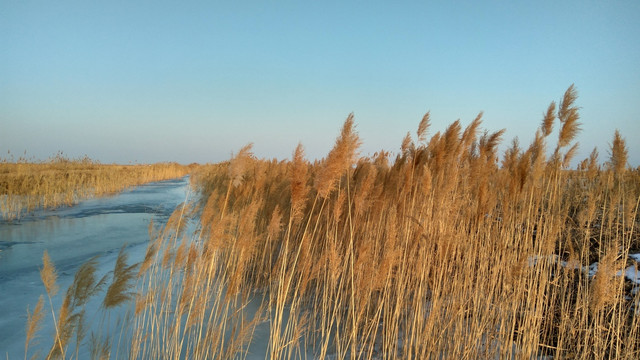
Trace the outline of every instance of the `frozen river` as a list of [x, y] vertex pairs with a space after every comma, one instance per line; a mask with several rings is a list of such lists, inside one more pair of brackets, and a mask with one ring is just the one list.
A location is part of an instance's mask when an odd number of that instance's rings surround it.
[[[93, 256], [99, 255], [98, 273], [100, 277], [112, 269], [119, 250], [126, 244], [130, 263], [142, 261], [149, 237], [148, 228], [150, 221], [161, 223], [165, 221], [177, 205], [185, 201], [188, 191], [188, 177], [179, 179], [152, 183], [131, 189], [110, 197], [91, 199], [72, 207], [53, 210], [39, 211], [17, 223], [0, 223], [0, 358], [18, 359], [24, 357], [24, 347], [27, 305], [32, 310], [41, 294], [45, 293], [39, 274], [43, 253], [46, 249], [57, 269], [60, 294], [53, 299], [56, 310], [66, 289], [71, 282], [78, 267]], [[53, 338], [50, 308], [45, 305], [45, 323], [39, 337], [45, 353]]]

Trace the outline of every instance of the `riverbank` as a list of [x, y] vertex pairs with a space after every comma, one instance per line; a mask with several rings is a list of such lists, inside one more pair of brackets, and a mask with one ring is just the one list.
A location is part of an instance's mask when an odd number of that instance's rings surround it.
[[47, 161], [37, 162], [22, 160], [12, 162], [5, 160], [0, 160], [0, 221], [16, 221], [39, 209], [49, 209], [77, 204], [81, 200], [113, 194], [133, 186], [158, 181], [183, 177], [194, 168], [174, 163], [162, 163], [146, 165], [129, 165], [101, 164], [87, 158], [71, 160], [59, 155]]

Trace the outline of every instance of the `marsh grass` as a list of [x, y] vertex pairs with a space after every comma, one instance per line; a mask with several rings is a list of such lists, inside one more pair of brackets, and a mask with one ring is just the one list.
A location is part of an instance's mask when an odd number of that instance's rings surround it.
[[71, 160], [59, 154], [47, 161], [36, 162], [22, 157], [16, 161], [5, 159], [0, 160], [0, 220], [8, 221], [17, 220], [36, 209], [45, 208], [45, 209], [72, 205], [84, 199], [112, 194], [123, 190], [129, 187], [155, 181], [178, 178], [187, 174], [192, 168], [173, 163], [162, 163], [150, 165], [121, 165], [101, 164], [86, 158]]
[[[481, 131], [482, 113], [465, 127], [458, 121], [429, 137], [429, 113], [419, 123], [416, 143], [409, 132], [394, 160], [384, 150], [371, 157], [358, 157], [360, 141], [350, 114], [327, 158], [312, 163], [304, 159], [304, 148], [299, 144], [290, 161], [256, 160], [247, 146], [228, 162], [204, 167], [192, 177], [200, 197], [196, 204], [180, 206], [162, 231], [150, 230], [151, 240], [137, 278], [127, 349], [130, 358], [245, 358], [255, 342], [265, 343], [268, 358], [337, 358], [341, 359], [532, 358], [543, 356], [580, 359], [637, 359], [640, 352], [639, 293], [619, 274], [627, 267], [629, 251], [640, 249], [638, 206], [640, 199], [640, 174], [626, 166], [627, 148], [620, 133], [614, 135], [609, 159], [601, 166], [596, 150], [574, 170], [567, 168], [577, 148], [576, 136], [580, 127], [574, 86], [568, 89], [558, 107], [551, 103], [531, 144], [524, 148], [515, 140], [499, 160], [498, 147], [505, 131]], [[188, 234], [184, 225], [192, 219], [198, 223], [197, 231]], [[598, 268], [589, 275], [589, 265], [598, 261]], [[555, 149], [547, 155], [555, 133]]]

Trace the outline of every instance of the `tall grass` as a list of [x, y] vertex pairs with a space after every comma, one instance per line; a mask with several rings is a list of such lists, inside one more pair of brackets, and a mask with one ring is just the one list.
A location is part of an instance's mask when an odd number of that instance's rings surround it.
[[[305, 159], [303, 146], [297, 146], [290, 161], [256, 160], [249, 145], [228, 162], [206, 167], [193, 177], [202, 199], [193, 206], [179, 207], [163, 230], [152, 235], [145, 259], [139, 268], [134, 317], [129, 324], [131, 341], [127, 348], [130, 358], [245, 358], [259, 326], [268, 326], [268, 358], [303, 358], [309, 353], [318, 358], [380, 359], [473, 358], [532, 358], [548, 355], [558, 358], [595, 359], [613, 358], [636, 359], [640, 352], [639, 293], [618, 273], [626, 268], [630, 251], [640, 249], [638, 206], [640, 199], [640, 173], [627, 167], [627, 149], [622, 136], [616, 131], [610, 148], [611, 158], [602, 165], [595, 151], [574, 170], [567, 169], [578, 147], [575, 141], [580, 125], [573, 85], [556, 108], [553, 102], [544, 115], [533, 142], [523, 149], [516, 139], [500, 158], [498, 150], [504, 131], [481, 132], [481, 114], [465, 127], [458, 121], [429, 137], [430, 118], [428, 113], [419, 124], [415, 139], [408, 133], [395, 159], [383, 150], [371, 157], [358, 157], [360, 141], [350, 114], [327, 158], [311, 163]], [[187, 219], [198, 218], [200, 226], [195, 234], [185, 233]], [[559, 127], [553, 152], [548, 152], [556, 123]], [[587, 268], [598, 261], [597, 270]]]
[[111, 194], [132, 186], [155, 181], [177, 178], [185, 175], [192, 169], [175, 163], [162, 163], [150, 165], [104, 165], [86, 158], [71, 160], [59, 154], [47, 161], [39, 162], [20, 157], [17, 161], [4, 159], [0, 163], [0, 219], [9, 221], [18, 219], [38, 208], [53, 208], [65, 205], [72, 205], [83, 199]]

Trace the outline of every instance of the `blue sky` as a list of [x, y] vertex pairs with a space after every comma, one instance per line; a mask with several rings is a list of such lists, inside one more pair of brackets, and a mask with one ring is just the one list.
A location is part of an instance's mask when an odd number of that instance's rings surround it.
[[484, 110], [483, 127], [491, 131], [507, 128], [504, 145], [517, 135], [524, 146], [530, 142], [550, 101], [559, 101], [567, 87], [575, 82], [581, 107], [580, 160], [597, 147], [604, 162], [615, 128], [626, 138], [632, 167], [640, 165], [640, 1], [418, 1], [414, 2], [342, 1], [209, 1], [205, 2], [131, 1], [0, 1], [0, 151], [44, 159], [60, 150], [72, 158], [86, 154], [103, 162], [216, 162], [226, 159], [246, 143], [253, 142], [257, 157], [288, 159], [299, 141], [305, 146], [309, 159], [320, 158], [328, 153], [346, 116], [353, 111], [363, 145], [361, 151], [364, 156], [381, 149], [397, 151], [407, 130], [414, 133], [423, 114], [430, 109], [432, 117], [431, 135], [459, 118], [465, 125]]

